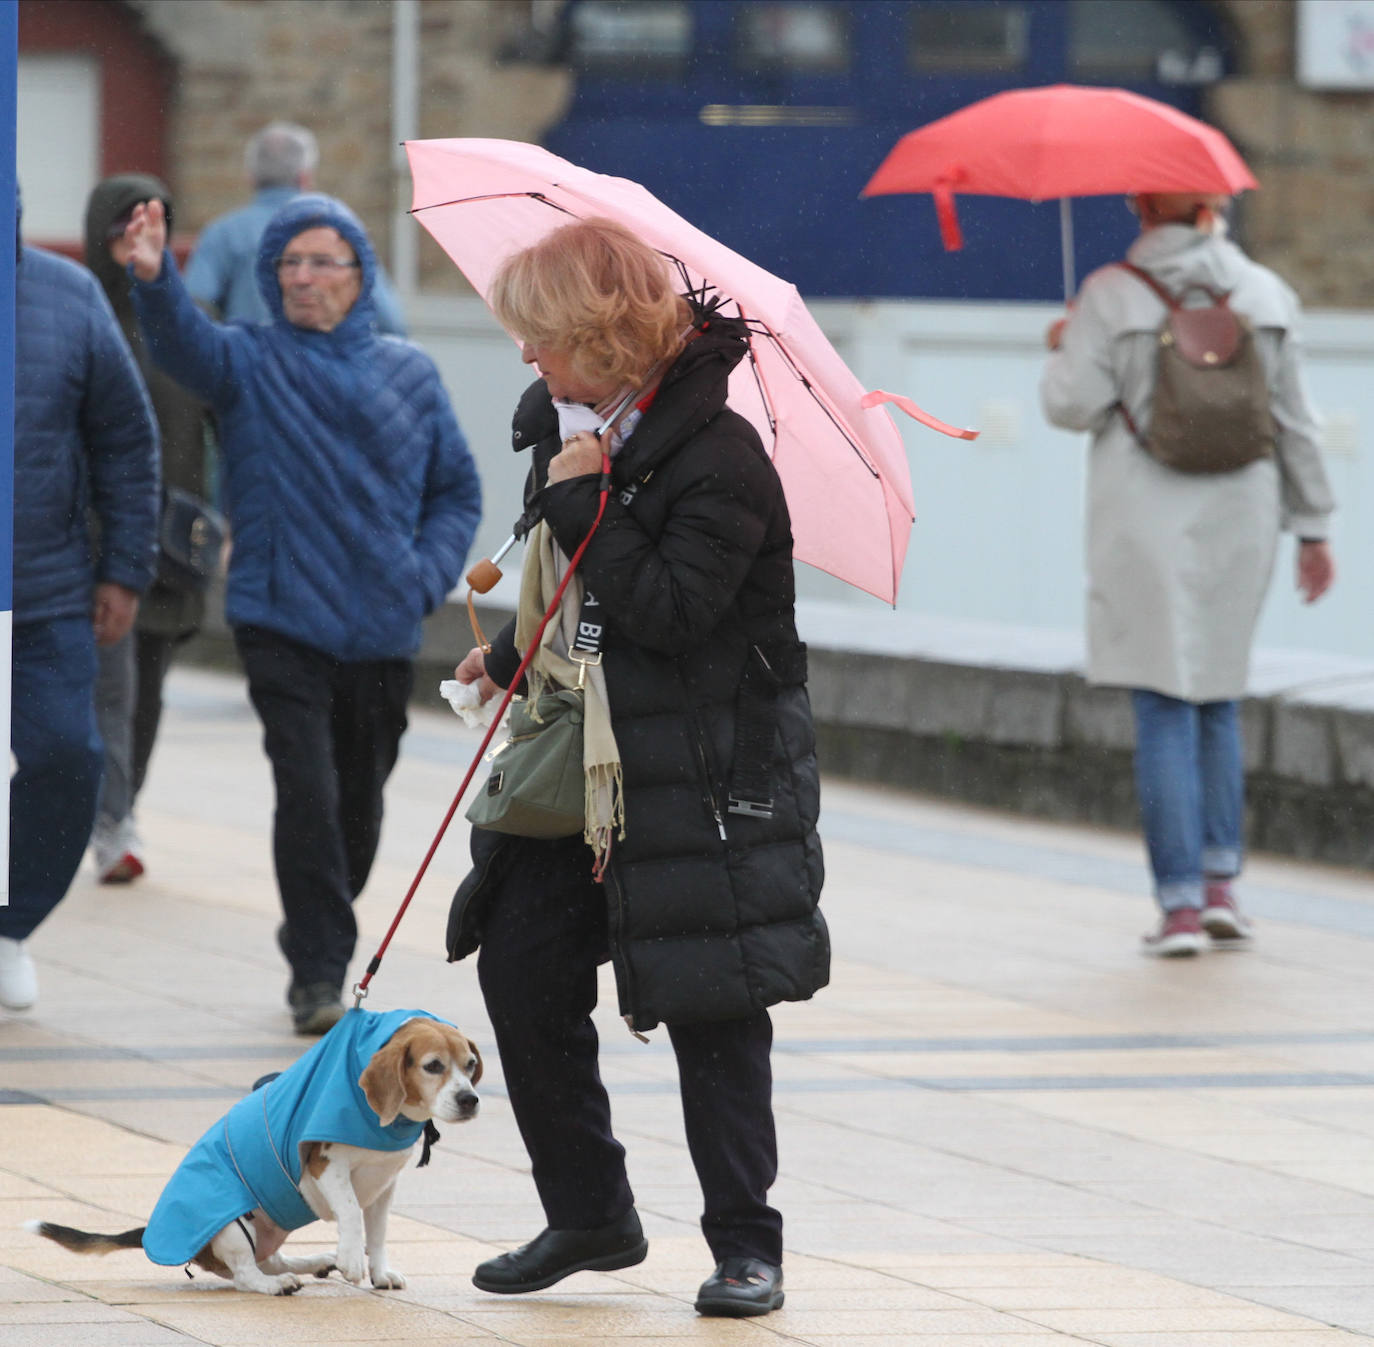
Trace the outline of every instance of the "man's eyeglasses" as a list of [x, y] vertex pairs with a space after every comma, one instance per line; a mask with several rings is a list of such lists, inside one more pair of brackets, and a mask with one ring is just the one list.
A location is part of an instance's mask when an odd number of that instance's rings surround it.
[[278, 274], [296, 273], [307, 267], [316, 272], [326, 275], [335, 274], [346, 269], [359, 268], [361, 264], [357, 261], [346, 261], [325, 255], [283, 255], [276, 260], [275, 266]]

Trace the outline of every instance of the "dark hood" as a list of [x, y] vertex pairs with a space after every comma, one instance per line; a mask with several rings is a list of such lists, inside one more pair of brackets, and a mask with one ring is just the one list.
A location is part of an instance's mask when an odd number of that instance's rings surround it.
[[259, 289], [275, 323], [286, 323], [275, 265], [290, 240], [303, 231], [318, 227], [332, 227], [350, 244], [361, 266], [361, 287], [358, 299], [344, 319], [330, 335], [346, 336], [370, 332], [374, 321], [373, 290], [377, 268], [377, 259], [363, 225], [342, 201], [320, 194], [302, 194], [291, 199], [270, 220], [262, 237], [256, 268]]
[[156, 199], [162, 202], [171, 220], [172, 198], [165, 184], [151, 174], [129, 173], [105, 178], [93, 190], [87, 202], [85, 225], [85, 263], [96, 276], [117, 311], [126, 305], [130, 283], [125, 269], [113, 261], [106, 236], [111, 225], [139, 203]]

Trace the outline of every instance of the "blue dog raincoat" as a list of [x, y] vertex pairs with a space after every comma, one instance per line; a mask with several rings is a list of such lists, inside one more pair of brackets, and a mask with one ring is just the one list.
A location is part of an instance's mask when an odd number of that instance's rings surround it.
[[338, 1142], [381, 1151], [399, 1151], [414, 1145], [425, 1124], [400, 1117], [384, 1128], [357, 1082], [373, 1056], [407, 1020], [421, 1018], [447, 1022], [418, 1009], [372, 1012], [356, 1007], [348, 1011], [320, 1041], [280, 1075], [239, 1102], [194, 1145], [165, 1187], [143, 1233], [143, 1249], [152, 1262], [175, 1267], [187, 1263], [226, 1225], [260, 1207], [282, 1230], [295, 1230], [318, 1218], [299, 1192], [303, 1147], [310, 1142]]

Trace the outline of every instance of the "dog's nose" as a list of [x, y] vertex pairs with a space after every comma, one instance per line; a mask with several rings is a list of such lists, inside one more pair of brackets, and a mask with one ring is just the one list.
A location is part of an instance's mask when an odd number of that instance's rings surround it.
[[478, 1110], [480, 1101], [478, 1096], [474, 1094], [467, 1094], [458, 1098], [455, 1102], [455, 1110], [458, 1121], [466, 1121], [475, 1116]]

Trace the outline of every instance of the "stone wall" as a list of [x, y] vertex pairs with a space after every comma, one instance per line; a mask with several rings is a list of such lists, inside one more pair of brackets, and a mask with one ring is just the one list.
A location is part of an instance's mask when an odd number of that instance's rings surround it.
[[[317, 186], [347, 201], [360, 214], [384, 260], [389, 254], [394, 201], [408, 202], [408, 176], [398, 183], [392, 152], [392, 5], [367, 0], [131, 0], [131, 6], [179, 64], [173, 106], [168, 117], [170, 170], [184, 228], [193, 232], [219, 214], [243, 203], [248, 193], [242, 158], [245, 141], [267, 121], [282, 119], [306, 125], [319, 137], [321, 156]], [[561, 114], [571, 87], [570, 75], [559, 67], [498, 62], [497, 55], [529, 19], [531, 0], [421, 0], [419, 53], [421, 137], [484, 136], [536, 140]], [[425, 235], [420, 256], [422, 282], [428, 288], [460, 287], [462, 278]]]
[[1243, 196], [1237, 222], [1241, 240], [1256, 259], [1274, 268], [1293, 285], [1307, 307], [1374, 308], [1374, 252], [1368, 245], [1374, 213], [1374, 94], [1304, 90], [1296, 84], [1296, 8], [1295, 0], [1218, 0], [1236, 30], [1241, 72], [1211, 89], [1208, 99], [1209, 116], [1229, 134], [1261, 183], [1261, 190]]

